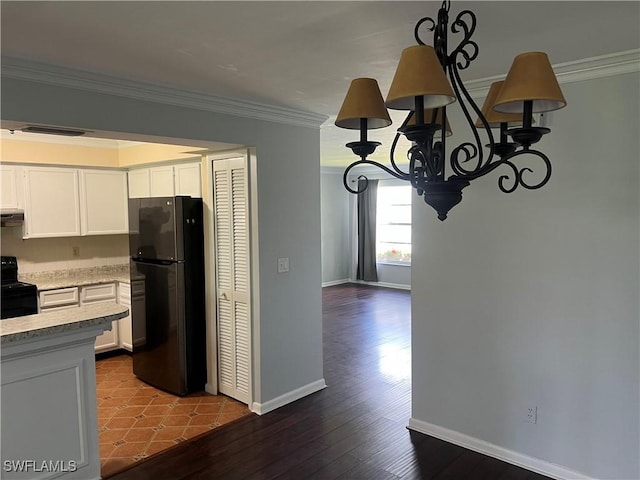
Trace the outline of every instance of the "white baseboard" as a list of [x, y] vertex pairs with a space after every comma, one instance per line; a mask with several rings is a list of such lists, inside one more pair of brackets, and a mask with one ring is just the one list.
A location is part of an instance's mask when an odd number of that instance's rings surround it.
[[325, 388], [326, 384], [324, 379], [321, 379], [303, 386], [297, 389], [288, 392], [264, 403], [253, 402], [251, 409], [256, 414], [262, 415], [302, 398]]
[[385, 282], [370, 282], [359, 280], [350, 280], [351, 283], [373, 286], [389, 288], [407, 290], [411, 291], [411, 285], [391, 283]]
[[506, 462], [546, 476], [560, 480], [595, 480], [595, 479], [580, 473], [550, 462], [498, 446], [477, 438], [473, 437], [429, 423], [424, 421], [410, 418], [408, 428], [415, 431], [429, 435], [459, 446], [493, 457]]
[[382, 282], [368, 282], [360, 280], [342, 279], [322, 283], [322, 288], [326, 287], [349, 283], [352, 283], [365, 285], [381, 287], [406, 290], [411, 290], [411, 285]]
[[351, 279], [340, 279], [342, 280], [337, 280], [325, 282], [322, 283], [322, 288], [332, 286], [343, 284], [352, 282], [349, 280]]

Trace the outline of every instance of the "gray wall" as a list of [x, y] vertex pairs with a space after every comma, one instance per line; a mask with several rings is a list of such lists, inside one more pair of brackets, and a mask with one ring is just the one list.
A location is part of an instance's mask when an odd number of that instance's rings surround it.
[[322, 255], [322, 284], [349, 280], [350, 276], [352, 259], [351, 250], [350, 223], [349, 194], [342, 185], [342, 171], [338, 169], [328, 169], [321, 173]]
[[[253, 306], [260, 312], [259, 344], [260, 348], [255, 364], [259, 371], [256, 380], [255, 402], [263, 403], [322, 379], [321, 267], [320, 244], [320, 171], [319, 128], [294, 126], [215, 113], [202, 110], [152, 102], [34, 82], [2, 78], [2, 119], [165, 137], [234, 143], [255, 146], [257, 153], [257, 189], [258, 193], [260, 296], [258, 304]], [[290, 257], [290, 273], [277, 275], [277, 257]], [[300, 152], [304, 152], [304, 161], [300, 160]]]
[[411, 274], [412, 266], [404, 266], [389, 264], [377, 263], [378, 279], [380, 283], [396, 288], [407, 289], [411, 289]]
[[[602, 479], [640, 478], [639, 455], [640, 356], [639, 351], [639, 83], [638, 73], [618, 76], [562, 85], [569, 107], [552, 114], [552, 132], [540, 142], [541, 149], [551, 157], [554, 170], [550, 182], [541, 190], [502, 194], [496, 185], [501, 169], [465, 189], [463, 202], [452, 210], [449, 218], [442, 224], [425, 204], [414, 205], [413, 310], [413, 418]], [[538, 405], [539, 419], [537, 426], [524, 421], [527, 406]], [[459, 118], [451, 118], [454, 132], [465, 129]]]

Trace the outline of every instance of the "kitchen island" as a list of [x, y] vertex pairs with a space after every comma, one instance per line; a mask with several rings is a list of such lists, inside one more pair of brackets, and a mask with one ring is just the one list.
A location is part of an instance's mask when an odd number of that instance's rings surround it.
[[127, 307], [109, 303], [102, 303], [14, 318], [0, 321], [1, 411], [2, 479], [42, 479], [53, 478], [100, 479], [100, 466], [98, 438], [94, 344], [96, 337], [111, 328], [111, 323], [128, 315]]

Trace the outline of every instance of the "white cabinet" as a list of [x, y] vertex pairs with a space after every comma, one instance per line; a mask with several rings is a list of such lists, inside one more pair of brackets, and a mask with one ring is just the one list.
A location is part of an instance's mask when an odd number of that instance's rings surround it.
[[25, 238], [36, 238], [77, 236], [81, 235], [80, 218], [80, 206], [78, 170], [62, 168], [28, 167], [25, 171]]
[[[40, 312], [77, 308], [82, 305], [101, 303], [119, 303], [131, 307], [129, 284], [120, 281], [118, 285], [114, 282], [75, 287], [39, 291], [39, 300]], [[112, 322], [112, 328], [96, 338], [95, 351], [97, 353], [123, 348], [132, 351], [131, 313], [128, 317]]]
[[129, 351], [133, 351], [131, 307], [131, 288], [129, 283], [119, 282], [118, 289], [118, 304], [129, 307], [129, 315], [119, 320], [119, 347]]
[[150, 197], [150, 180], [149, 169], [142, 169], [130, 170], [128, 173], [128, 192], [129, 198], [145, 198]]
[[70, 308], [74, 308], [79, 306], [79, 292], [77, 287], [68, 287], [70, 288], [65, 288], [50, 290], [39, 291], [39, 306], [41, 312], [65, 309]]
[[[99, 303], [116, 303], [116, 283], [107, 283], [105, 284], [99, 284], [80, 287], [80, 304], [83, 305]], [[119, 348], [119, 321], [112, 321], [112, 330], [108, 330], [96, 338], [95, 345], [95, 352], [98, 353], [105, 351], [113, 350]]]
[[96, 235], [128, 233], [128, 206], [127, 177], [125, 172], [114, 170], [80, 170], [80, 185], [81, 231], [82, 235]]
[[127, 212], [128, 204], [126, 172], [114, 170], [101, 170], [24, 166], [25, 208], [25, 238], [67, 237], [71, 236], [117, 234], [128, 233], [128, 217]]
[[149, 168], [150, 178], [150, 197], [165, 197], [174, 195], [174, 191], [173, 166], [163, 166], [161, 167]]
[[91, 303], [116, 303], [116, 287], [115, 283], [106, 283], [104, 284], [99, 284], [80, 287], [80, 303], [83, 305]]
[[201, 165], [200, 161], [129, 170], [128, 175], [129, 198], [164, 197], [179, 195], [184, 195], [198, 198], [202, 198], [202, 188]]
[[199, 162], [197, 163], [193, 163], [177, 165], [174, 166], [174, 181], [175, 195], [181, 195], [190, 196], [194, 198], [202, 198], [201, 166]]
[[6, 209], [16, 209], [24, 207], [20, 193], [21, 167], [6, 165], [0, 165], [0, 207]]

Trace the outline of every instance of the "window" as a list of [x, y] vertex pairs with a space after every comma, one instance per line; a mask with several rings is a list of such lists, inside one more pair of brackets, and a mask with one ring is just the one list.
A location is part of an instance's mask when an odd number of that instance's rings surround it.
[[410, 185], [379, 184], [377, 198], [376, 239], [376, 255], [378, 263], [389, 263], [410, 265], [411, 259], [411, 203], [412, 189]]

